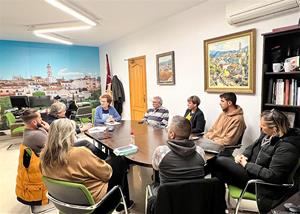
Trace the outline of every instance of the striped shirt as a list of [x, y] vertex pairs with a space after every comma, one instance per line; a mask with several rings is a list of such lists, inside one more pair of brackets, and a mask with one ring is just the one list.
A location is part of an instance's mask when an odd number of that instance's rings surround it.
[[162, 126], [166, 127], [168, 125], [169, 113], [168, 109], [165, 108], [161, 106], [160, 107], [156, 109], [152, 108], [148, 109], [148, 110], [144, 117], [143, 121], [145, 121], [151, 125], [158, 126]]

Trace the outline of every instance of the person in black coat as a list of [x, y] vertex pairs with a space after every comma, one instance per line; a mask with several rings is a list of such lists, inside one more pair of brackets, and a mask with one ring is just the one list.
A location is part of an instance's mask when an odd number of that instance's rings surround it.
[[185, 113], [184, 116], [186, 118], [190, 121], [192, 130], [191, 133], [191, 134], [195, 136], [199, 136], [203, 134], [205, 126], [206, 121], [205, 120], [203, 112], [197, 107], [200, 105], [200, 98], [197, 96], [192, 96], [187, 99], [188, 104], [188, 108]]
[[[218, 157], [211, 167], [214, 175], [224, 182], [238, 187], [242, 189], [245, 187], [247, 182], [251, 179], [260, 179], [269, 183], [277, 183], [275, 184], [289, 183], [289, 178], [292, 172], [298, 164], [298, 160], [300, 155], [299, 146], [300, 139], [299, 130], [289, 128], [289, 122], [287, 118], [282, 112], [273, 109], [262, 112], [260, 124], [262, 135], [240, 155], [236, 155], [234, 159], [227, 157]], [[286, 188], [259, 184], [256, 184], [256, 190], [257, 202], [260, 213], [266, 213], [276, 206], [289, 194]], [[247, 191], [255, 193], [255, 185], [249, 187]]]

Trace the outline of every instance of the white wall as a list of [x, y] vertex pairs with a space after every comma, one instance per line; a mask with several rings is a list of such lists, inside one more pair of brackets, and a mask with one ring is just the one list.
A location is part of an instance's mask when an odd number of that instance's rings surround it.
[[[171, 17], [119, 40], [103, 46], [99, 48], [100, 54], [100, 64], [102, 83], [102, 89], [104, 90], [106, 79], [106, 73], [105, 54], [108, 53], [110, 61], [111, 69], [113, 75], [118, 75], [124, 86], [126, 97], [126, 101], [124, 105], [123, 119], [130, 119], [130, 100], [129, 93], [128, 62], [123, 59], [146, 55], [146, 61], [148, 106], [151, 107], [151, 96], [160, 95], [164, 101], [164, 106], [168, 108], [171, 116], [176, 114], [183, 115], [186, 108], [186, 99], [191, 95], [198, 95], [201, 100], [200, 108], [204, 112], [207, 122], [206, 129], [210, 127], [220, 112], [219, 101], [219, 94], [206, 93], [204, 90], [204, 71], [203, 40], [254, 28], [257, 28], [256, 63], [256, 93], [252, 95], [244, 95], [238, 94], [238, 103], [244, 110], [244, 114], [247, 127], [244, 137], [244, 142], [247, 144], [252, 142], [259, 134], [259, 120], [261, 96], [262, 48], [262, 33], [270, 32], [274, 28], [296, 24], [300, 15], [295, 13], [239, 27], [230, 26], [225, 19], [225, 4], [220, 1], [218, 5], [208, 2], [202, 4], [189, 10]], [[162, 53], [175, 50], [175, 63], [176, 85], [172, 86], [161, 86], [157, 85], [156, 74], [156, 54]]]

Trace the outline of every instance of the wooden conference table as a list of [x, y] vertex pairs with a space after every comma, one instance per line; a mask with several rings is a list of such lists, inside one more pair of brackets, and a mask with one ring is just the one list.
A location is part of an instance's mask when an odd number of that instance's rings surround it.
[[[142, 166], [148, 167], [152, 167], [152, 156], [156, 148], [160, 145], [165, 145], [167, 140], [167, 130], [164, 128], [158, 128], [145, 124], [139, 124], [138, 121], [121, 121], [119, 125], [114, 125], [114, 130], [111, 132], [101, 132], [93, 133], [85, 132], [85, 134], [91, 138], [111, 151], [118, 147], [125, 146], [129, 144], [131, 139], [131, 132], [133, 132], [135, 136], [135, 144], [138, 148], [138, 152], [134, 154], [125, 157], [135, 164]], [[207, 160], [215, 156], [214, 154], [208, 154], [207, 152], [206, 157]]]

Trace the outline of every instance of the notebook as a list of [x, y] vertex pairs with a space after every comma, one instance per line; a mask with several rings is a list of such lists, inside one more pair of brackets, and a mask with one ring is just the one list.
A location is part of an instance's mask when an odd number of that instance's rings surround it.
[[214, 143], [214, 141], [204, 138], [200, 138], [199, 140], [195, 141], [196, 145], [200, 146], [204, 151], [209, 153], [218, 154], [222, 151], [224, 150], [224, 145], [219, 145], [221, 144]]
[[118, 156], [125, 156], [133, 154], [137, 152], [138, 148], [136, 145], [130, 144], [129, 145], [116, 148], [113, 152]]

